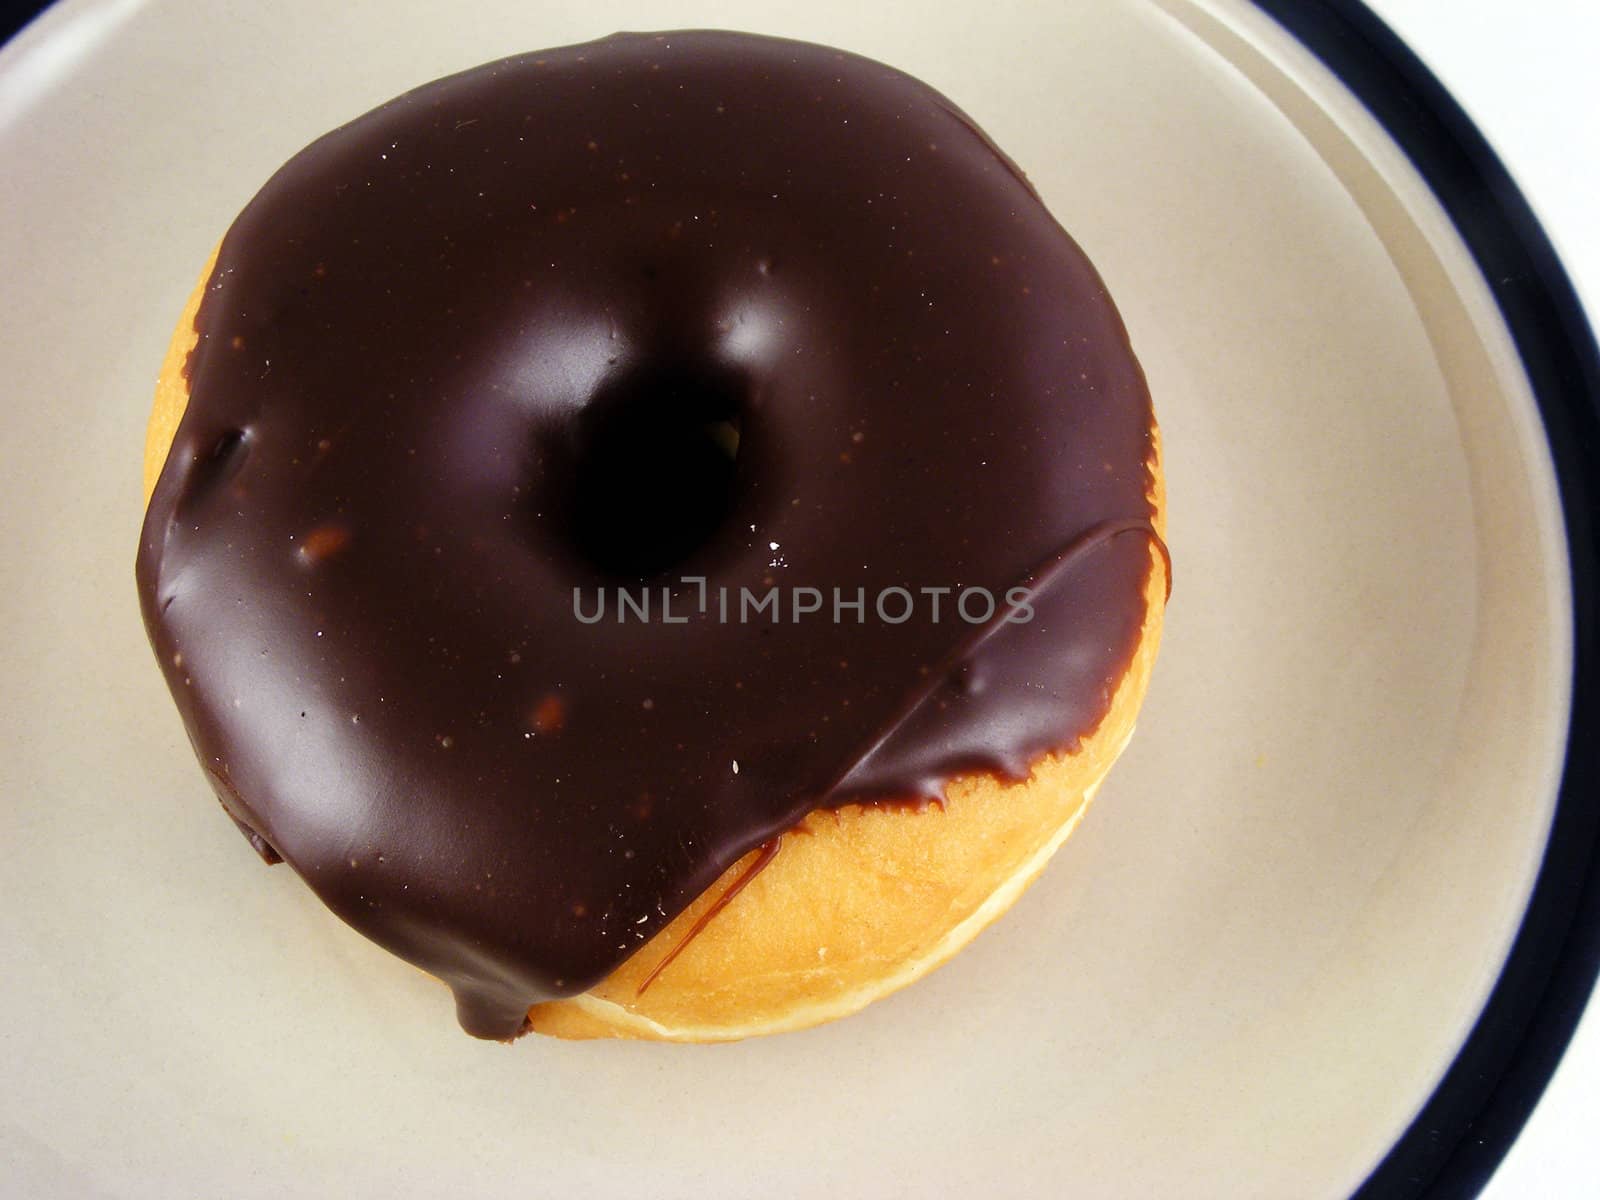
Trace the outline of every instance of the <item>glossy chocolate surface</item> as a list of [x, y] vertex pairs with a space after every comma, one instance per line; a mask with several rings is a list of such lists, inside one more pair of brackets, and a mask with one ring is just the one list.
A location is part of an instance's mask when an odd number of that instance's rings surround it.
[[[1124, 330], [1100, 279], [1011, 165], [950, 102], [901, 72], [833, 50], [746, 34], [628, 35], [498, 62], [415, 90], [317, 141], [278, 171], [228, 232], [196, 322], [190, 403], [146, 516], [137, 570], [147, 627], [200, 759], [230, 813], [356, 928], [452, 985], [463, 1025], [477, 1036], [514, 1036], [531, 1002], [585, 990], [623, 961], [743, 855], [820, 806], [928, 795], [973, 770], [1021, 778], [1041, 754], [1070, 747], [1100, 722], [1137, 643], [1151, 558], [1148, 531], [1151, 404]], [[1032, 620], [968, 622], [954, 611], [960, 592], [1032, 584]], [[899, 587], [915, 601], [910, 620], [881, 620], [876, 599]], [[778, 587], [780, 621], [740, 607]]]

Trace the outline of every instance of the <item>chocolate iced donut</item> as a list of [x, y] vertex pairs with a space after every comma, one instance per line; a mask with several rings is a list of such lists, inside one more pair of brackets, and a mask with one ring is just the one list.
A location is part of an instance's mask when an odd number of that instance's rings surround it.
[[277, 172], [230, 228], [172, 342], [147, 445], [148, 504], [136, 570], [147, 629], [194, 746], [219, 799], [267, 860], [284, 859], [355, 928], [451, 985], [469, 1033], [509, 1039], [532, 1022], [553, 1032], [713, 1039], [806, 1024], [852, 1009], [938, 963], [1008, 904], [1062, 841], [1130, 733], [1158, 640], [1167, 575], [1154, 421], [1144, 380], [1103, 282], [1013, 165], [950, 101], [901, 72], [839, 51], [748, 34], [630, 35], [504, 60], [418, 88], [318, 140]]

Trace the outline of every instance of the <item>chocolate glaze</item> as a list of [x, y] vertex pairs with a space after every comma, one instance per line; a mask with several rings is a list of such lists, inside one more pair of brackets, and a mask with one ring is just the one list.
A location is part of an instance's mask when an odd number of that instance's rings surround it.
[[[1151, 543], [1116, 530], [1148, 527], [1152, 417], [1145, 383], [1102, 281], [1007, 159], [947, 100], [899, 71], [822, 47], [724, 32], [627, 36], [498, 62], [412, 91], [315, 142], [275, 174], [227, 233], [198, 316], [189, 405], [147, 513], [136, 572], [148, 630], [201, 761], [223, 802], [265, 858], [282, 855], [344, 920], [452, 985], [469, 1033], [513, 1037], [532, 1002], [582, 991], [608, 974], [739, 859], [818, 807], [940, 795], [949, 778], [979, 770], [1019, 779], [1042, 754], [1071, 747], [1100, 722], [1139, 638]], [[688, 576], [731, 589], [865, 589], [866, 619], [723, 623], [696, 608]], [[1034, 581], [1033, 620], [980, 630], [921, 598], [913, 621], [881, 623], [870, 599], [889, 586], [1005, 589]], [[573, 597], [669, 586], [681, 623], [575, 619]]]

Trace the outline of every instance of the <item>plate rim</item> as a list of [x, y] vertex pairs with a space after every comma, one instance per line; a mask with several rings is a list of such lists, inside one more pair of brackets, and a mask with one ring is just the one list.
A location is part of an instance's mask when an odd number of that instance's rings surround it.
[[1600, 726], [1600, 531], [1594, 518], [1600, 501], [1600, 349], [1573, 284], [1532, 208], [1483, 134], [1436, 76], [1364, 0], [1251, 0], [1255, 5], [1315, 56], [1365, 108], [1416, 169], [1447, 215], [1489, 288], [1528, 378], [1553, 463], [1567, 544], [1572, 602], [1573, 669], [1565, 754], [1553, 819], [1529, 901], [1488, 999], [1431, 1096], [1354, 1193], [1351, 1200], [1439, 1200], [1480, 1195], [1506, 1156], [1554, 1074], [1600, 977], [1600, 741], [1579, 737], [1579, 731]]
[[[1529, 380], [1553, 464], [1567, 544], [1572, 602], [1572, 685], [1565, 752], [1553, 819], [1529, 901], [1485, 1005], [1429, 1098], [1352, 1195], [1351, 1200], [1442, 1200], [1480, 1195], [1517, 1139], [1558, 1066], [1600, 978], [1600, 739], [1582, 739], [1577, 731], [1600, 726], [1600, 388], [1600, 349], [1579, 297], [1548, 236], [1500, 158], [1460, 104], [1396, 32], [1361, 0], [1249, 0], [1325, 66], [1383, 128], [1432, 191], [1483, 277]], [[55, 3], [26, 0], [0, 16], [0, 48], [7, 48]]]

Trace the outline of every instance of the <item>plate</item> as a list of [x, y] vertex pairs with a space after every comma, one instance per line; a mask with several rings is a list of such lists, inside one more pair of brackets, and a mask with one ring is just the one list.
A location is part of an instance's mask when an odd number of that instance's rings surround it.
[[[1586, 994], [1594, 970], [1558, 966], [1559, 937], [1593, 853], [1592, 748], [1567, 749], [1568, 717], [1591, 702], [1593, 543], [1581, 502], [1593, 346], [1542, 236], [1448, 99], [1358, 5], [1228, 0], [1110, 0], [1083, 6], [1003, 0], [959, 10], [846, 4], [484, 2], [464, 17], [424, 4], [245, 5], [68, 0], [0, 54], [0, 254], [8, 280], [0, 353], [10, 387], [0, 511], [7, 694], [1, 711], [0, 1036], [13, 1085], [0, 1100], [0, 1157], [16, 1191], [36, 1196], [523, 1195], [565, 1190], [661, 1197], [868, 1195], [1317, 1196], [1398, 1194], [1439, 1171], [1472, 1172], [1455, 1148], [1470, 1119], [1521, 1120], [1492, 1094], [1524, 1025], [1565, 1038], [1536, 1008], [1553, 974]], [[1134, 743], [1079, 832], [1015, 911], [937, 975], [851, 1019], [809, 1032], [722, 1047], [472, 1042], [455, 1030], [447, 992], [338, 924], [285, 870], [265, 871], [207, 793], [144, 640], [132, 586], [143, 420], [169, 329], [213, 241], [274, 167], [314, 136], [413, 84], [508, 53], [633, 28], [735, 27], [832, 43], [899, 65], [953, 97], [1018, 160], [1109, 281], [1149, 376], [1163, 430], [1177, 579], [1161, 661]]]

